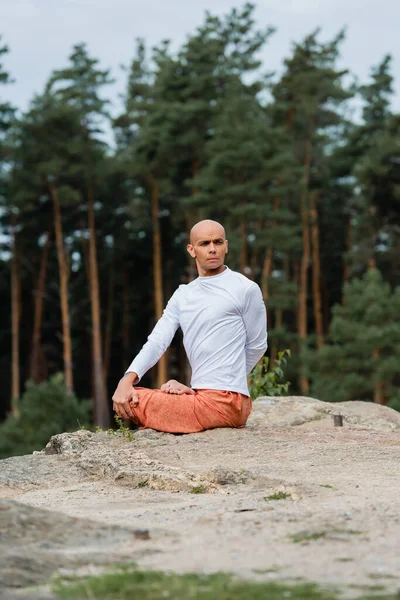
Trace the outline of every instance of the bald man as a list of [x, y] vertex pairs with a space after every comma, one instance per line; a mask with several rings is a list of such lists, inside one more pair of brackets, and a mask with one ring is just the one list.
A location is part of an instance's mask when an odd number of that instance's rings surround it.
[[[171, 298], [144, 346], [132, 362], [113, 395], [113, 408], [121, 418], [130, 419], [140, 427], [175, 433], [190, 433], [218, 427], [244, 427], [252, 407], [246, 377], [267, 350], [266, 311], [259, 286], [239, 273], [230, 270], [224, 263], [229, 248], [223, 225], [211, 220], [205, 220], [198, 223], [192, 228], [187, 250], [196, 263], [198, 278], [186, 285], [180, 285]], [[184, 346], [192, 371], [190, 387], [175, 380], [168, 380], [158, 391], [135, 386], [147, 371], [157, 363], [170, 344], [178, 327], [182, 329]]]

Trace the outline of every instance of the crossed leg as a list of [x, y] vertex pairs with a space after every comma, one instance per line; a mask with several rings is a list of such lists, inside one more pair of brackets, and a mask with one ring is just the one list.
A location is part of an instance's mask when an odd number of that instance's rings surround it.
[[193, 433], [218, 427], [243, 427], [251, 410], [251, 399], [239, 393], [219, 390], [199, 390], [195, 391], [174, 380], [170, 380], [157, 390], [138, 387], [134, 389], [133, 399], [130, 403], [132, 414], [131, 419], [140, 427], [148, 428], [171, 433]]

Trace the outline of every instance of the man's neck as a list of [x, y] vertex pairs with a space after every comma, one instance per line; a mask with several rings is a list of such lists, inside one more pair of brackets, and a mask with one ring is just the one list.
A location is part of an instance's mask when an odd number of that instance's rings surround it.
[[211, 270], [203, 271], [198, 267], [198, 276], [201, 277], [212, 277], [218, 275], [219, 275], [224, 272], [227, 268], [227, 266], [226, 265], [222, 265], [215, 270]]

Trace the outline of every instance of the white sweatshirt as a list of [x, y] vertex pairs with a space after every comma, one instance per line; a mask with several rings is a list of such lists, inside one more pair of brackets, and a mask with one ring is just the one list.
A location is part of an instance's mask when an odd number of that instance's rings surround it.
[[140, 380], [150, 368], [156, 364], [171, 342], [178, 327], [183, 330], [183, 342], [192, 371], [191, 385], [192, 389], [211, 389], [238, 392], [248, 396], [247, 376], [267, 349], [266, 311], [259, 286], [244, 276], [227, 268], [222, 273], [213, 276], [199, 277], [188, 284], [179, 286], [169, 301], [161, 317], [150, 334], [146, 343], [128, 368], [127, 372], [135, 372]]

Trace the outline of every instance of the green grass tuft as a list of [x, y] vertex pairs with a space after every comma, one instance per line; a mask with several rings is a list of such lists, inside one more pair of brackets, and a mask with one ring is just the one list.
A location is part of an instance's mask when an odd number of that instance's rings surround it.
[[295, 534], [291, 536], [292, 542], [299, 543], [313, 541], [317, 540], [321, 538], [338, 539], [346, 539], [342, 536], [357, 535], [363, 533], [360, 531], [348, 529], [333, 529], [331, 530], [307, 531], [302, 531]]
[[189, 492], [195, 494], [200, 494], [207, 493], [208, 490], [206, 486], [202, 485], [198, 485], [191, 488], [190, 488]]
[[147, 486], [148, 486], [149, 479], [146, 479], [141, 481], [137, 484], [137, 486], [135, 487], [139, 488], [143, 488]]
[[264, 497], [264, 500], [270, 501], [288, 499], [286, 498], [290, 498], [290, 494], [281, 491], [270, 495], [266, 497]]
[[61, 597], [97, 600], [130, 600], [136, 598], [143, 600], [256, 600], [284, 600], [288, 598], [292, 600], [337, 600], [337, 596], [331, 591], [322, 589], [313, 584], [303, 582], [295, 585], [289, 585], [272, 582], [263, 582], [241, 581], [235, 580], [230, 574], [220, 573], [211, 575], [185, 574], [181, 575], [164, 573], [156, 571], [141, 571], [132, 569], [95, 577], [86, 577], [75, 581], [59, 580], [54, 587], [54, 592]]
[[125, 424], [124, 420], [115, 414], [114, 417], [117, 427], [117, 429], [109, 429], [105, 432], [109, 435], [121, 436], [128, 441], [135, 441], [135, 438], [130, 429]]

